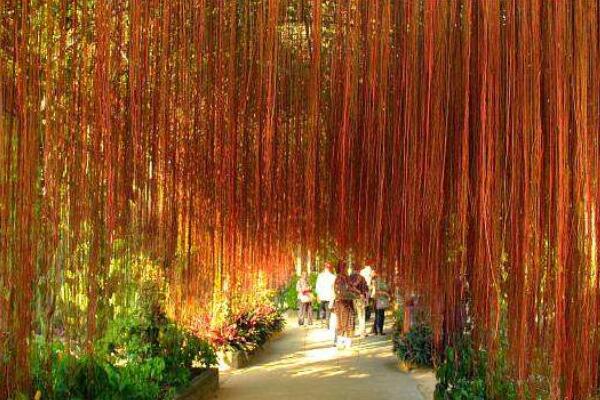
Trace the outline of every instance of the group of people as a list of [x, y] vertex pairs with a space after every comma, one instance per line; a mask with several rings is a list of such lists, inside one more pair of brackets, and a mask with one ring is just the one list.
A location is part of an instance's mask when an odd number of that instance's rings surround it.
[[[335, 323], [335, 336], [334, 343], [338, 348], [349, 347], [355, 334], [363, 338], [367, 336], [367, 323], [371, 318], [371, 313], [375, 315], [374, 321], [371, 333], [377, 335], [384, 335], [385, 310], [390, 306], [391, 297], [388, 285], [369, 261], [362, 269], [349, 268], [345, 262], [339, 261], [335, 268], [334, 275], [332, 263], [326, 263], [323, 269], [318, 275], [314, 290], [318, 304], [318, 311], [317, 318], [322, 319], [328, 328]], [[303, 272], [297, 283], [299, 306], [299, 325], [312, 325], [313, 319], [313, 303], [315, 298], [307, 273]]]

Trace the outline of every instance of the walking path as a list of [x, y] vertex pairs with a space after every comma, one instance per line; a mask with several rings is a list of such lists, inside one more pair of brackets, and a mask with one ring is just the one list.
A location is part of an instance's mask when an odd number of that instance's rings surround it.
[[221, 388], [216, 399], [223, 400], [284, 400], [288, 399], [315, 400], [384, 400], [388, 399], [413, 400], [430, 400], [435, 379], [429, 371], [406, 374], [399, 371], [396, 358], [392, 352], [390, 336], [372, 336], [362, 340], [356, 340], [351, 350], [338, 350], [332, 346], [331, 332], [319, 327], [299, 328], [291, 319], [284, 333], [270, 342], [265, 349], [255, 357], [252, 366], [239, 370], [223, 372], [221, 376]]

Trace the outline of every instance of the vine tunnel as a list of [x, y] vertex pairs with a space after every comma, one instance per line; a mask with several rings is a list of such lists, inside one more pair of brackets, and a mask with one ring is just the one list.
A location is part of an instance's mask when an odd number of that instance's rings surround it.
[[0, 5], [0, 344], [3, 353], [0, 398], [30, 386], [28, 367], [33, 334], [61, 335], [85, 346], [101, 334], [109, 319], [144, 296], [144, 281], [161, 282], [169, 314], [184, 324], [213, 313], [221, 303], [240, 304], [263, 288], [275, 289], [289, 280], [298, 261], [318, 265], [329, 257], [371, 258], [398, 292], [420, 294], [431, 317], [435, 347], [441, 349], [458, 339], [469, 325], [476, 343], [494, 354], [507, 350], [510, 373], [519, 384], [521, 396], [539, 390], [554, 399], [582, 399], [598, 390], [600, 292], [597, 239], [600, 228], [600, 76], [599, 5], [598, 1], [258, 0], [249, 1], [175, 0], [47, 0], [3, 0]]

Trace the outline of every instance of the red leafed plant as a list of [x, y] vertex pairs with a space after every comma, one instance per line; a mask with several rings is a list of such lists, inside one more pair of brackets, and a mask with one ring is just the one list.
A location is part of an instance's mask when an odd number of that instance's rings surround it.
[[222, 325], [214, 327], [210, 327], [210, 321], [207, 317], [198, 319], [193, 327], [194, 333], [208, 341], [216, 350], [233, 350], [251, 352], [263, 345], [272, 334], [281, 330], [284, 325], [284, 320], [282, 315], [276, 308], [269, 305], [265, 305], [253, 310], [242, 310], [229, 316]]

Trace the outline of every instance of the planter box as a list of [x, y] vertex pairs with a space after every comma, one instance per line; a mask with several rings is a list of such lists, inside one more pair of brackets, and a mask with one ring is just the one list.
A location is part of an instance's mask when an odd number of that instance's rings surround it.
[[283, 332], [275, 332], [269, 337], [263, 347], [259, 347], [251, 352], [236, 350], [218, 351], [217, 355], [220, 367], [227, 367], [231, 369], [239, 369], [247, 367], [251, 362], [253, 357], [257, 354], [274, 339], [280, 336]]
[[208, 369], [194, 370], [197, 374], [186, 388], [179, 393], [175, 398], [177, 400], [205, 400], [212, 399], [219, 387], [219, 372], [217, 368], [210, 368]]
[[238, 350], [228, 350], [226, 351], [218, 351], [217, 354], [218, 359], [221, 366], [226, 366], [232, 369], [238, 369], [246, 367], [250, 363], [251, 354], [244, 351]]

